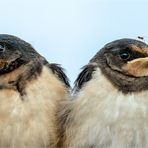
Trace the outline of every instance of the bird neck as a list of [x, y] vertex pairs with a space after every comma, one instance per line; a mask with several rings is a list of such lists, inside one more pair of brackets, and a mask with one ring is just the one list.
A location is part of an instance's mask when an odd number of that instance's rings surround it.
[[8, 73], [4, 74], [0, 76], [0, 89], [10, 89], [17, 90], [20, 94], [21, 96], [25, 95], [25, 90], [24, 92], [27, 83], [32, 80], [37, 78], [41, 72], [42, 70], [42, 65], [37, 61], [31, 61], [26, 64], [22, 65], [18, 68]]

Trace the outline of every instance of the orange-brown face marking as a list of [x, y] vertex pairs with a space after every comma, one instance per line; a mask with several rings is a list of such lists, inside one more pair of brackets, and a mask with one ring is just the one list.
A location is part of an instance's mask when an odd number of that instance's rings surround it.
[[148, 56], [148, 48], [141, 48], [135, 45], [131, 45], [130, 48], [132, 51], [135, 51], [140, 53], [146, 56]]
[[130, 61], [122, 67], [123, 71], [128, 74], [136, 77], [148, 76], [148, 57], [144, 58], [140, 58]]
[[2, 69], [7, 63], [8, 62], [2, 61], [0, 61], [0, 69]]
[[135, 59], [131, 61], [129, 61], [126, 65], [125, 63], [122, 67], [122, 69], [126, 74], [131, 75], [137, 77], [148, 76], [148, 48], [144, 47], [146, 48], [141, 48], [135, 45], [132, 45], [129, 47], [132, 51], [137, 52], [138, 52], [144, 55], [146, 57], [142, 58]]

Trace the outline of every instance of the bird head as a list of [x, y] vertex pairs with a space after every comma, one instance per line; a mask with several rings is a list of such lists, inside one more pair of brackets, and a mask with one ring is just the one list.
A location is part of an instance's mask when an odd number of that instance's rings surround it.
[[35, 78], [41, 73], [43, 62], [44, 64], [46, 60], [39, 54], [36, 51], [30, 44], [19, 38], [11, 35], [1, 34], [0, 35], [0, 89], [7, 88], [9, 88], [17, 90], [23, 94], [22, 92], [23, 88], [27, 82], [33, 78]]
[[148, 81], [148, 46], [147, 44], [137, 40], [129, 39], [120, 39], [107, 44], [96, 54], [92, 60], [90, 60], [90, 63], [96, 63], [101, 69], [104, 75], [111, 80], [111, 82], [121, 90], [124, 92], [140, 91], [143, 90], [148, 89], [148, 85], [147, 87]]
[[129, 75], [135, 77], [139, 77], [148, 76], [148, 45], [140, 41], [129, 39], [122, 39], [110, 43], [108, 44], [98, 53], [99, 57], [99, 59], [101, 55], [101, 59], [98, 60], [104, 59], [106, 64], [110, 69], [115, 71], [120, 72], [125, 75]]
[[31, 80], [37, 78], [41, 73], [44, 65], [45, 66], [52, 71], [51, 72], [61, 81], [61, 82], [65, 84], [66, 87], [70, 87], [69, 82], [67, 77], [63, 71], [63, 67], [62, 69], [58, 64], [47, 63], [49, 62], [35, 50], [30, 44], [19, 38], [11, 35], [1, 34], [0, 35], [0, 89], [6, 88], [10, 88], [17, 89], [23, 96], [23, 91], [26, 84], [27, 83]]
[[0, 75], [8, 73], [20, 67], [21, 66], [26, 64], [32, 61], [37, 61], [38, 58], [39, 60], [40, 55], [36, 52], [30, 44], [22, 40], [17, 37], [9, 35], [1, 34], [0, 37]]
[[148, 45], [140, 41], [131, 39], [121, 39], [109, 43], [107, 44], [100, 50], [98, 52], [90, 61], [88, 65], [85, 66], [83, 70], [79, 75], [75, 83], [75, 87], [79, 89], [82, 87], [85, 82], [89, 81], [93, 78], [93, 74], [98, 66], [101, 70], [103, 75], [119, 90], [125, 93], [134, 92], [140, 91], [148, 89]]

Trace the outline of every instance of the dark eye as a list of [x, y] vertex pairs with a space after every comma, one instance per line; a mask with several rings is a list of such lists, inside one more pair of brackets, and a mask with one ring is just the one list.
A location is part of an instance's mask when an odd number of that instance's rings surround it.
[[0, 44], [0, 52], [4, 52], [5, 50], [5, 45]]
[[125, 60], [129, 59], [130, 55], [129, 52], [125, 51], [124, 52], [120, 52], [119, 54], [121, 59]]

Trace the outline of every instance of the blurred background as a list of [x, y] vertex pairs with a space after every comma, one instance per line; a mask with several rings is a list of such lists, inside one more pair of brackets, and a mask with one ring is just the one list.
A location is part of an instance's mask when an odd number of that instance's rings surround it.
[[11, 34], [19, 37], [32, 44], [37, 51], [45, 57], [49, 62], [56, 63], [60, 63], [66, 70], [66, 72], [70, 79], [72, 85], [80, 70], [83, 65], [87, 64], [90, 59], [94, 56], [96, 52], [100, 49], [107, 43], [114, 40], [122, 38], [130, 38], [137, 39], [137, 36], [141, 36], [145, 38], [144, 41], [148, 42], [148, 0], [3, 0], [0, 4], [0, 34]]

